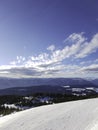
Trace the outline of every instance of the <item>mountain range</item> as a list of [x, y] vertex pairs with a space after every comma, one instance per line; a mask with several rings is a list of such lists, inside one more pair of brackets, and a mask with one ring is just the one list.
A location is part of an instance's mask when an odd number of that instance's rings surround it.
[[57, 86], [55, 85], [59, 86], [57, 85], [62, 86], [67, 85], [74, 86], [72, 85], [79, 86], [91, 86], [98, 85], [98, 79], [90, 80], [88, 80], [80, 78], [23, 78], [19, 79], [9, 78], [0, 78], [0, 89], [8, 88], [17, 87], [22, 87], [35, 86], [44, 85], [48, 85]]
[[[33, 93], [65, 93], [66, 89], [66, 88], [70, 87], [71, 88], [97, 88], [98, 85], [97, 84], [98, 79], [92, 80], [88, 80], [80, 78], [41, 78], [25, 79], [13, 79], [5, 78], [1, 78], [0, 81], [0, 95], [7, 95], [5, 94], [12, 95], [29, 95]], [[97, 82], [94, 82], [95, 81]]]

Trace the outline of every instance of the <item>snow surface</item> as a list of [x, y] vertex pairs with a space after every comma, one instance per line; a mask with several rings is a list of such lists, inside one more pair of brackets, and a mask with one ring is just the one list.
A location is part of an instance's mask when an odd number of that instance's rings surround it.
[[13, 108], [17, 109], [18, 107], [14, 105], [16, 104], [3, 104], [2, 107], [3, 105], [6, 109], [8, 107], [9, 108]]
[[0, 130], [98, 130], [98, 99], [87, 99], [89, 100], [85, 100], [69, 102], [64, 103], [56, 104], [34, 108], [20, 112], [3, 117], [0, 117]]

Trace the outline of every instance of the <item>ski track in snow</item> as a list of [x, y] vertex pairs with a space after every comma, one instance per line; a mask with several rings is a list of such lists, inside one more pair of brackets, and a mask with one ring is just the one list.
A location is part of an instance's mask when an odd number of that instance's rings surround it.
[[62, 103], [45, 106], [34, 108], [20, 112], [2, 117], [0, 117], [0, 130], [98, 130], [98, 99], [90, 99], [86, 100], [77, 101]]

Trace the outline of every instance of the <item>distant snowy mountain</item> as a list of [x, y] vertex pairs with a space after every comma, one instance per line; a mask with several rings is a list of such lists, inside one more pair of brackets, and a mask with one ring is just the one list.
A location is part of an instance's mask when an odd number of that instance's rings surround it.
[[57, 104], [45, 106], [34, 108], [20, 112], [3, 117], [0, 117], [0, 130], [98, 130], [98, 99], [90, 99], [86, 100], [78, 101], [63, 103]]
[[20, 87], [35, 86], [44, 85], [48, 85], [57, 86], [55, 85], [59, 86], [57, 85], [62, 86], [68, 86], [66, 85], [73, 86], [82, 86], [86, 87], [84, 86], [92, 87], [93, 83], [91, 83], [91, 82], [81, 78], [39, 78], [25, 79], [26, 78], [22, 79], [18, 79], [4, 78], [0, 78], [0, 89], [15, 87]]
[[[75, 91], [77, 87], [80, 92], [81, 91], [82, 91], [82, 88], [97, 88], [97, 86], [95, 86], [92, 82], [79, 78], [41, 78], [25, 79], [11, 79], [4, 78], [0, 79], [0, 95], [18, 95], [16, 94], [21, 95], [30, 95], [34, 93], [66, 93], [64, 92], [69, 93], [71, 94], [73, 90], [70, 89], [70, 88], [75, 88]], [[80, 88], [81, 88], [80, 91], [79, 88]], [[71, 87], [69, 88], [67, 87]]]

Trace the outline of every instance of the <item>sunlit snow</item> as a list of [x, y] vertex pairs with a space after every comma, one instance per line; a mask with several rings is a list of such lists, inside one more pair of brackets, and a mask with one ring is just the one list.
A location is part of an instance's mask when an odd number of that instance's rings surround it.
[[3, 117], [0, 118], [0, 130], [98, 130], [98, 99], [90, 99], [86, 100], [76, 101], [63, 103], [50, 105], [34, 108], [20, 112]]

